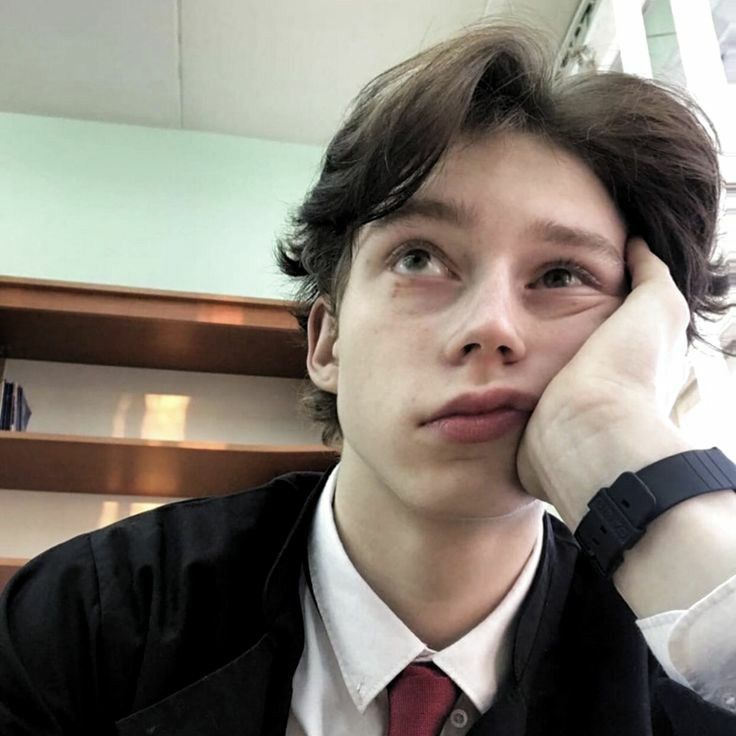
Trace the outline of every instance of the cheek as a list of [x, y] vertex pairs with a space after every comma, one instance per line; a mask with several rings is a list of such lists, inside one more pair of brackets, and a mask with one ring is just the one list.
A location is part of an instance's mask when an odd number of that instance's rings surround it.
[[561, 320], [553, 326], [548, 323], [543, 331], [540, 331], [536, 346], [545, 358], [546, 377], [547, 383], [570, 361], [586, 341], [593, 333], [622, 303], [622, 299], [614, 299], [598, 307], [575, 315], [565, 320]]
[[343, 404], [361, 412], [367, 411], [372, 415], [380, 408], [385, 412], [388, 407], [415, 403], [426, 388], [418, 378], [426, 374], [432, 349], [436, 346], [436, 332], [426, 321], [408, 319], [390, 308], [352, 311], [350, 320], [342, 330], [340, 342], [340, 367], [338, 379], [338, 397], [342, 393]]

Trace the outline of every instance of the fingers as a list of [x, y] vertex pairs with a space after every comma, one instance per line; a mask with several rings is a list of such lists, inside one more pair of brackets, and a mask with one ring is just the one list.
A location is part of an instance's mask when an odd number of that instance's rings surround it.
[[626, 261], [631, 277], [633, 289], [645, 281], [666, 278], [670, 278], [669, 269], [665, 263], [651, 251], [645, 241], [640, 237], [636, 236], [628, 240], [626, 247]]
[[690, 320], [690, 310], [685, 298], [678, 288], [673, 279], [668, 265], [651, 251], [647, 244], [642, 238], [637, 236], [628, 240], [626, 247], [626, 261], [631, 277], [632, 291], [647, 284], [654, 288], [646, 289], [653, 297], [656, 293], [656, 300], [668, 313], [672, 317], [678, 318], [681, 323], [686, 327]]

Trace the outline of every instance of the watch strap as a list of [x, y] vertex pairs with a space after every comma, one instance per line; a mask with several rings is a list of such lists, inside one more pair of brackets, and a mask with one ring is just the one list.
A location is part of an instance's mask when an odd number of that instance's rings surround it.
[[601, 489], [588, 504], [589, 510], [577, 527], [575, 536], [584, 551], [590, 556], [593, 563], [604, 576], [610, 577], [622, 562], [624, 551], [631, 548], [643, 535], [649, 523], [675, 505], [700, 494], [721, 490], [736, 489], [736, 466], [717, 447], [706, 450], [694, 450], [681, 453], [656, 462], [634, 473], [626, 472], [620, 475], [610, 487]]

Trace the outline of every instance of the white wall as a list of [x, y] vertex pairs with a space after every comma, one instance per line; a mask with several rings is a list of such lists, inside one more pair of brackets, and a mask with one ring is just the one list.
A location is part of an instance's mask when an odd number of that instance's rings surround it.
[[126, 286], [276, 298], [287, 296], [273, 263], [272, 248], [290, 210], [303, 197], [317, 171], [322, 152], [320, 147], [251, 139], [216, 134], [0, 113], [0, 274]]

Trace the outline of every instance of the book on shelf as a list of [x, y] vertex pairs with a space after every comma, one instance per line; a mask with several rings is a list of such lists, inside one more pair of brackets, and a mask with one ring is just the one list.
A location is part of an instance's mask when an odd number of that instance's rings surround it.
[[4, 379], [0, 385], [2, 390], [0, 394], [0, 430], [9, 429], [10, 425], [12, 401], [12, 395], [14, 388], [14, 383], [8, 381]]
[[32, 413], [23, 389], [18, 383], [3, 378], [5, 366], [5, 361], [0, 361], [0, 398], [0, 430], [17, 431], [21, 432], [26, 430]]
[[17, 385], [16, 394], [16, 418], [15, 425], [10, 427], [12, 430], [19, 431], [26, 431], [29, 423], [32, 412], [25, 396], [25, 393], [22, 386]]

